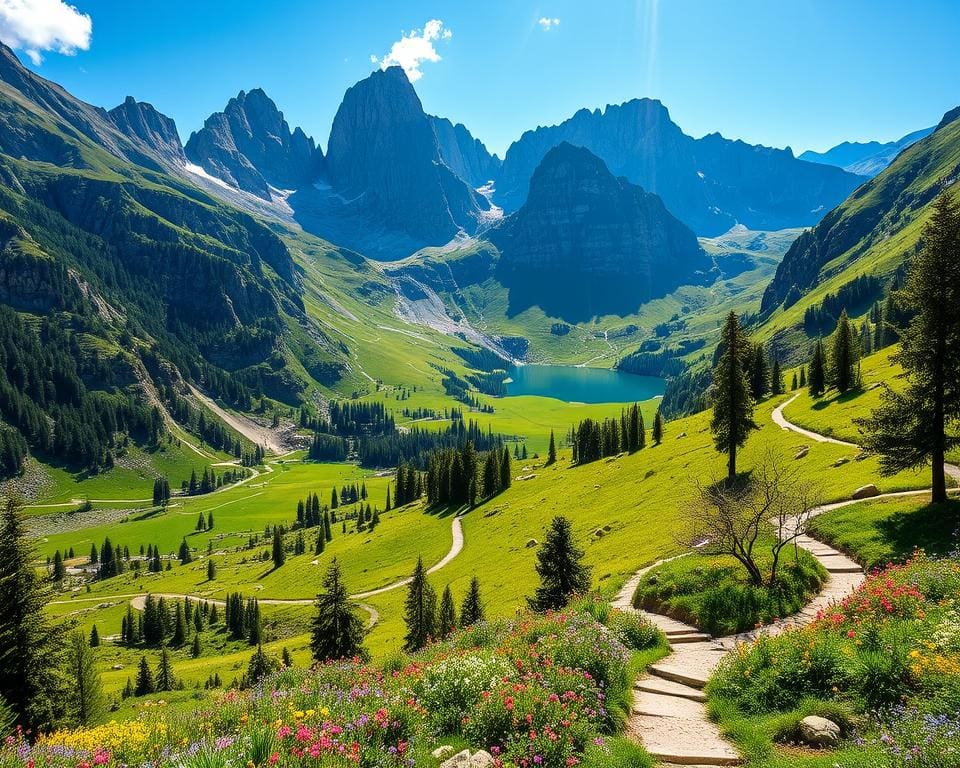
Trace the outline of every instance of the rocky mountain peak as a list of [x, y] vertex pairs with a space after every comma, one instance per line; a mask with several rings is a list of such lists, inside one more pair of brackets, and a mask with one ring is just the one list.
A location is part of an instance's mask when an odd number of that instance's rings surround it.
[[443, 162], [436, 134], [415, 90], [400, 67], [391, 67], [374, 73], [347, 90], [334, 119], [328, 144], [327, 168], [330, 184], [366, 217], [386, 229], [398, 230], [425, 244], [444, 244], [461, 231], [474, 232], [480, 212], [490, 206]]
[[322, 171], [323, 156], [313, 141], [299, 128], [292, 132], [282, 113], [262, 89], [257, 88], [247, 92], [241, 91], [227, 103], [224, 111], [215, 113], [206, 120], [203, 128], [191, 135], [185, 148], [186, 157], [211, 175], [231, 185], [266, 199], [271, 199], [270, 187], [282, 189], [295, 188], [315, 181]]
[[599, 314], [633, 311], [643, 302], [685, 283], [699, 282], [710, 265], [693, 232], [671, 215], [658, 196], [613, 175], [601, 159], [584, 148], [564, 141], [548, 151], [532, 175], [525, 204], [490, 235], [502, 253], [497, 276], [511, 288], [511, 309], [537, 304], [549, 313], [577, 321]]
[[162, 160], [171, 165], [182, 166], [186, 160], [180, 138], [174, 121], [158, 111], [150, 103], [138, 102], [133, 96], [127, 96], [124, 102], [108, 112], [109, 117], [119, 131], [130, 138], [136, 140], [153, 149]]

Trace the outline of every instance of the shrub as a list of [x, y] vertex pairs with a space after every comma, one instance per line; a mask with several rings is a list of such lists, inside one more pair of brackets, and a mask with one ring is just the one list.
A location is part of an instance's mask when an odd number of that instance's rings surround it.
[[483, 693], [495, 687], [497, 683], [511, 672], [511, 667], [505, 659], [488, 653], [474, 653], [462, 656], [455, 656], [426, 668], [414, 689], [420, 704], [426, 711], [435, 732], [439, 734], [458, 733], [465, 713], [469, 712], [479, 703]]
[[645, 650], [659, 644], [663, 638], [661, 631], [651, 622], [637, 613], [612, 610], [609, 615], [606, 622], [614, 637], [625, 646], [633, 650]]

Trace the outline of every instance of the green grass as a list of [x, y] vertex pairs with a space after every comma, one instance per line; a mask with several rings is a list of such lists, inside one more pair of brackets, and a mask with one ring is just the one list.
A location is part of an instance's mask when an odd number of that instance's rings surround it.
[[957, 549], [960, 521], [960, 501], [951, 500], [944, 504], [931, 504], [920, 495], [861, 503], [830, 511], [811, 520], [810, 528], [813, 535], [848, 554], [867, 568], [881, 567], [890, 562], [902, 561], [918, 548], [932, 555], [945, 555]]
[[[827, 573], [808, 552], [787, 547], [782, 553], [776, 588], [750, 585], [745, 568], [732, 557], [695, 554], [673, 560], [658, 567], [641, 581], [633, 597], [633, 603], [636, 607], [659, 612], [693, 625], [714, 636], [722, 636], [754, 628], [758, 623], [767, 624], [796, 613], [817, 593], [826, 579]], [[757, 564], [767, 577], [773, 562], [770, 547], [773, 539], [759, 540]]]

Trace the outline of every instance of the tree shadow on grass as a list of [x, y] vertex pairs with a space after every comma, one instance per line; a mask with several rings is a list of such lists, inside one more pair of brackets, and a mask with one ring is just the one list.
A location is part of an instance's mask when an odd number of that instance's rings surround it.
[[957, 548], [957, 532], [960, 527], [960, 500], [951, 500], [940, 504], [928, 504], [917, 510], [909, 512], [899, 512], [875, 523], [875, 527], [891, 549], [895, 560], [903, 560], [910, 556], [915, 549], [922, 549], [929, 555], [945, 555]]
[[824, 397], [818, 398], [816, 402], [812, 405], [812, 410], [822, 410], [834, 404], [842, 404], [856, 399], [865, 394], [867, 390], [861, 387], [849, 390], [842, 394], [836, 393], [831, 397]]

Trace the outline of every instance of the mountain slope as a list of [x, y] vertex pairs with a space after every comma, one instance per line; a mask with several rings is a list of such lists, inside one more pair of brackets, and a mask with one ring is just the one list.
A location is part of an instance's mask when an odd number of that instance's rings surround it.
[[[180, 178], [155, 170], [178, 156], [173, 123], [148, 106], [130, 100], [109, 113], [79, 101], [59, 87], [24, 69], [7, 48], [0, 53], [0, 300], [24, 319], [6, 318], [5, 325], [26, 349], [37, 332], [52, 356], [36, 372], [35, 379], [74, 382], [67, 388], [0, 383], [0, 418], [22, 431], [32, 450], [56, 450], [59, 457], [102, 469], [124, 433], [138, 440], [156, 440], [158, 393], [189, 380], [237, 408], [248, 409], [252, 398], [265, 394], [296, 405], [310, 386], [335, 384], [344, 367], [344, 353], [305, 315], [299, 270], [287, 246], [276, 234], [249, 215], [218, 202]], [[295, 353], [305, 325], [312, 340], [309, 352], [310, 374]], [[46, 413], [54, 427], [46, 429], [38, 413]], [[33, 315], [46, 317], [39, 331]]]
[[698, 140], [684, 134], [658, 100], [636, 99], [620, 105], [608, 105], [604, 111], [583, 109], [559, 125], [528, 131], [508, 149], [497, 182], [495, 201], [507, 210], [514, 210], [522, 204], [532, 172], [549, 149], [564, 141], [585, 147], [602, 159], [616, 176], [622, 176], [661, 197], [670, 212], [700, 235], [715, 236], [739, 223], [751, 229], [767, 230], [816, 224], [825, 212], [843, 200], [863, 179], [835, 168], [796, 160], [789, 149], [779, 150], [728, 140], [715, 133]]
[[904, 150], [889, 167], [850, 196], [846, 201], [829, 213], [817, 227], [802, 234], [789, 250], [764, 294], [761, 310], [770, 318], [769, 326], [787, 326], [798, 323], [803, 309], [819, 301], [827, 291], [835, 291], [861, 273], [889, 277], [904, 265], [918, 246], [923, 226], [930, 214], [930, 204], [944, 187], [955, 195], [957, 175], [960, 169], [960, 108], [946, 114], [933, 133]]
[[270, 186], [280, 189], [294, 188], [316, 181], [322, 170], [323, 154], [298, 126], [292, 131], [273, 101], [259, 88], [246, 93], [242, 91], [228, 103], [224, 111], [215, 113], [206, 120], [203, 128], [191, 135], [185, 147], [186, 157], [215, 178], [267, 200], [271, 200]]
[[900, 151], [931, 133], [934, 129], [932, 127], [912, 132], [895, 141], [882, 143], [877, 141], [865, 142], [843, 142], [822, 153], [809, 150], [802, 153], [798, 159], [839, 167], [856, 174], [872, 177], [876, 175], [889, 165]]
[[668, 213], [659, 197], [612, 175], [602, 161], [587, 150], [565, 142], [549, 151], [533, 174], [527, 199], [521, 208], [490, 233], [490, 239], [501, 251], [497, 277], [511, 289], [511, 311], [515, 312], [533, 304], [567, 320], [586, 319], [598, 314], [633, 311], [641, 304], [684, 283], [700, 282], [711, 265], [691, 231]]

